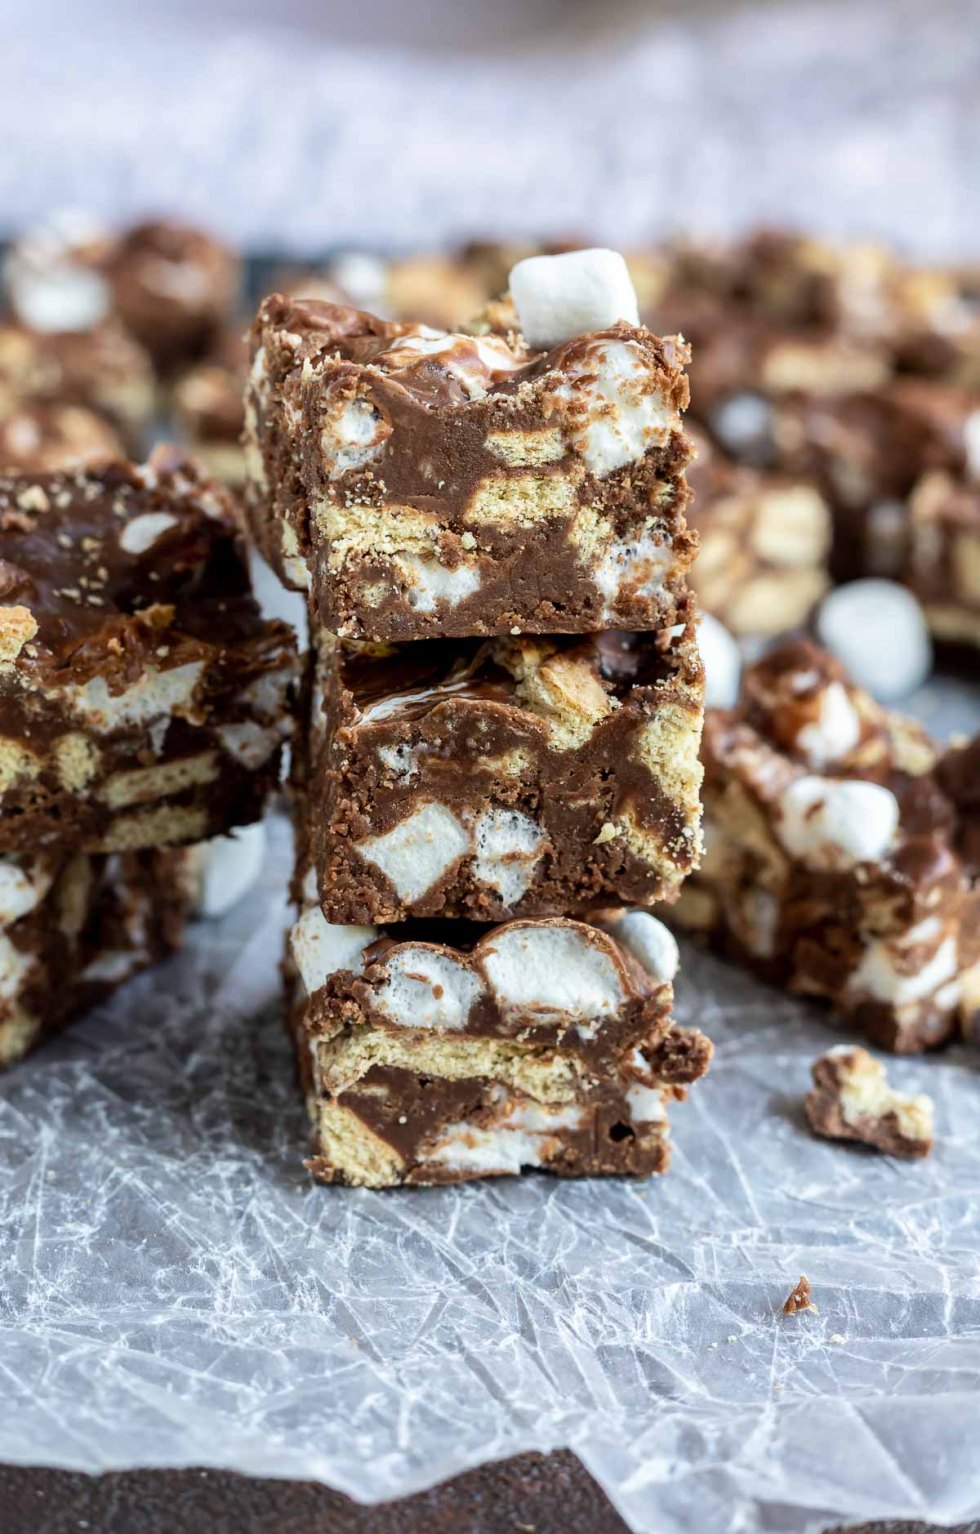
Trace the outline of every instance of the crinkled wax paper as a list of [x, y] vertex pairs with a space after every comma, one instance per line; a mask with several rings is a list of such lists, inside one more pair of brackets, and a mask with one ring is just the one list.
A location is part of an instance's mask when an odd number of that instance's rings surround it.
[[[264, 888], [220, 925], [197, 927], [183, 956], [140, 982], [0, 1082], [0, 1460], [100, 1469], [141, 1465], [205, 1465], [322, 1480], [366, 1500], [403, 1495], [478, 1462], [532, 1448], [573, 1447], [638, 1532], [814, 1531], [839, 1518], [919, 1515], [945, 1523], [980, 1516], [980, 1055], [961, 1048], [933, 1058], [891, 1062], [896, 1084], [935, 1096], [939, 1140], [930, 1160], [909, 1166], [809, 1135], [800, 1109], [812, 1058], [835, 1040], [819, 1009], [786, 1000], [711, 958], [686, 949], [678, 1012], [717, 1040], [713, 1072], [675, 1112], [675, 1164], [657, 1181], [562, 1183], [537, 1176], [440, 1190], [381, 1193], [312, 1187], [302, 1169], [306, 1130], [276, 996], [288, 835], [279, 824]], [[820, 1314], [783, 1318], [781, 1305], [802, 1271], [809, 1275]], [[960, 716], [977, 712], [962, 692]]]

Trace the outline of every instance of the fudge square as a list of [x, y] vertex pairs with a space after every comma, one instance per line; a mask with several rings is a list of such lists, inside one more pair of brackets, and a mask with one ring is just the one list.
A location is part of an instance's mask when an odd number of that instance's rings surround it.
[[656, 635], [618, 631], [586, 636], [525, 636], [384, 646], [319, 637], [321, 683], [314, 688], [306, 767], [309, 843], [324, 911], [333, 922], [388, 922], [437, 915], [488, 921], [515, 915], [553, 915], [584, 911], [597, 903], [645, 903], [672, 898], [699, 855], [701, 770], [698, 754], [703, 711], [703, 675], [688, 605], [679, 630]]
[[204, 839], [260, 817], [266, 794], [277, 784], [294, 670], [293, 635], [287, 625], [263, 620], [250, 591], [244, 550], [227, 493], [202, 477], [194, 465], [161, 448], [143, 468], [116, 462], [76, 472], [0, 477], [0, 852], [32, 852], [49, 845], [64, 851], [115, 852]]
[[716, 616], [733, 634], [776, 635], [803, 626], [830, 584], [828, 565], [832, 527], [829, 506], [814, 485], [798, 478], [759, 470], [730, 460], [701, 435], [694, 433], [698, 455], [688, 477], [694, 498], [689, 520], [701, 539], [699, 553], [691, 574], [691, 584], [704, 610]]
[[665, 1170], [669, 1159], [667, 1106], [708, 1068], [712, 1045], [702, 1034], [673, 1026], [671, 980], [677, 957], [672, 937], [649, 912], [608, 911], [593, 925], [561, 918], [510, 922], [493, 928], [460, 922], [411, 922], [391, 929], [328, 924], [315, 903], [306, 909], [292, 931], [287, 967], [294, 989], [292, 1024], [313, 1133], [312, 1173], [318, 1180], [374, 1187], [446, 1183], [537, 1168], [564, 1176], [615, 1174], [647, 1175]]
[[835, 660], [807, 640], [791, 640], [766, 655], [747, 675], [737, 709], [707, 711], [702, 753], [705, 769], [705, 849], [701, 868], [685, 886], [674, 913], [677, 924], [703, 934], [723, 951], [790, 991], [826, 998], [876, 1044], [902, 1053], [942, 1044], [957, 1032], [967, 1008], [975, 1004], [980, 960], [980, 891], [962, 857], [961, 818], [942, 777], [954, 772], [919, 726], [884, 710], [848, 680]]
[[263, 553], [288, 586], [309, 591], [321, 625], [342, 637], [402, 641], [431, 637], [662, 628], [673, 625], [696, 544], [683, 516], [689, 495], [683, 471], [692, 451], [680, 421], [688, 400], [685, 344], [621, 322], [544, 350], [533, 350], [518, 331], [465, 335], [379, 319], [351, 308], [275, 295], [262, 303], [252, 330], [250, 376], [246, 394], [247, 497], [254, 531]]
[[194, 894], [187, 850], [151, 850], [121, 855], [64, 854], [54, 850], [30, 854], [0, 856], [0, 1067], [8, 1067], [134, 975], [173, 952], [179, 944]]
[[[972, 479], [937, 472], [924, 476], [913, 493], [909, 505], [909, 543], [903, 579], [921, 602], [930, 630], [939, 642], [959, 646], [980, 646], [980, 462]], [[980, 411], [977, 416], [978, 460], [980, 456]]]

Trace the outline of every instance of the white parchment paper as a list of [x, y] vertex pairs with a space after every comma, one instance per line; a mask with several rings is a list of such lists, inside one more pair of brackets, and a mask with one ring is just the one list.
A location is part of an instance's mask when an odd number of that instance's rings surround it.
[[[890, 1065], [896, 1084], [936, 1098], [938, 1147], [927, 1163], [912, 1167], [809, 1136], [800, 1110], [812, 1058], [835, 1039], [820, 1010], [785, 1000], [710, 957], [685, 949], [678, 1013], [708, 1030], [718, 1045], [713, 1072], [674, 1113], [676, 1157], [668, 1177], [649, 1183], [561, 1183], [541, 1177], [389, 1194], [312, 1187], [302, 1169], [306, 1131], [276, 997], [289, 834], [279, 823], [263, 889], [220, 925], [196, 928], [185, 952], [0, 1081], [0, 1460], [81, 1468], [204, 1465], [279, 1476], [317, 1477], [364, 1500], [401, 1496], [476, 1463], [531, 1448], [573, 1447], [637, 1531], [802, 1534], [842, 1518], [921, 1515], [945, 1523], [980, 1516], [980, 1057], [965, 1050]], [[809, 1275], [821, 1314], [783, 1318], [780, 1306], [802, 1271]], [[951, 694], [960, 723], [977, 717], [976, 700], [964, 688]]]

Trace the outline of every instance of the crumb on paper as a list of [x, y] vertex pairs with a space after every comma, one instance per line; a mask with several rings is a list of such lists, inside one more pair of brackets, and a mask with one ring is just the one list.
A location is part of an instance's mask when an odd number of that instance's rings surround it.
[[806, 1311], [819, 1314], [818, 1306], [813, 1302], [811, 1287], [808, 1279], [804, 1273], [783, 1304], [782, 1311], [783, 1315], [790, 1316]]
[[845, 1045], [833, 1048], [812, 1063], [814, 1086], [805, 1101], [806, 1116], [814, 1132], [822, 1137], [855, 1140], [890, 1155], [915, 1160], [930, 1154], [933, 1142], [933, 1102], [927, 1095], [904, 1096], [889, 1087], [884, 1066], [864, 1048]]

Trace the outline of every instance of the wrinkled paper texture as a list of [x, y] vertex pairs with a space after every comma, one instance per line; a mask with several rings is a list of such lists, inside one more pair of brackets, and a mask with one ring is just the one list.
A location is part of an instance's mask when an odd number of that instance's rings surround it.
[[[965, 1049], [888, 1066], [896, 1086], [936, 1098], [938, 1143], [931, 1159], [913, 1166], [810, 1136], [801, 1111], [812, 1059], [836, 1040], [820, 1009], [785, 999], [710, 957], [685, 947], [678, 1016], [707, 1030], [718, 1046], [712, 1073], [675, 1112], [672, 1171], [657, 1181], [564, 1183], [538, 1176], [443, 1189], [382, 1193], [313, 1187], [302, 1167], [306, 1129], [277, 994], [289, 833], [280, 821], [262, 889], [221, 923], [196, 927], [183, 955], [142, 980], [0, 1081], [0, 1460], [79, 1468], [214, 1465], [265, 1476], [315, 1477], [365, 1500], [401, 1496], [477, 1463], [533, 1448], [573, 1447], [638, 1532], [815, 1531], [838, 1519], [917, 1515], [948, 1523], [980, 1515], [980, 1056]], [[810, 1277], [820, 1315], [781, 1316], [781, 1305], [802, 1271]], [[965, 725], [978, 717], [975, 699], [961, 687], [944, 710], [927, 694], [924, 712]]]

